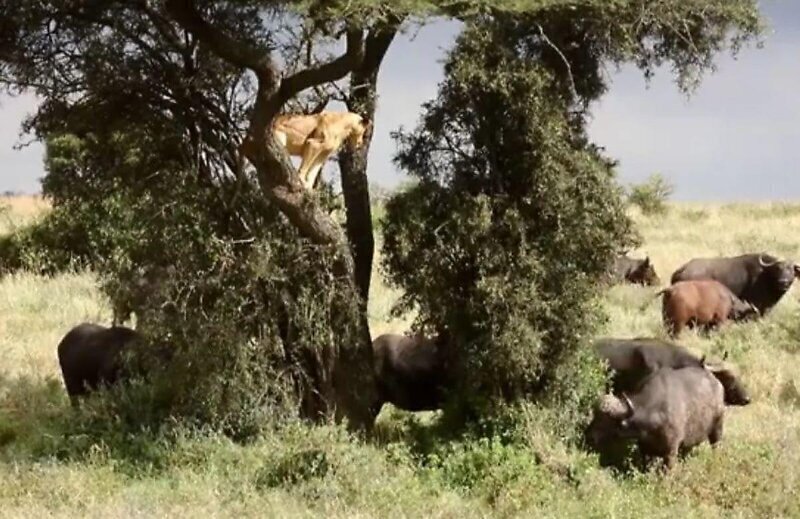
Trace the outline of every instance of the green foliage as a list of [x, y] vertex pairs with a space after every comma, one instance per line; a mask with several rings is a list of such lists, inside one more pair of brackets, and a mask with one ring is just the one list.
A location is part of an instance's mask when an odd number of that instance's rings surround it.
[[86, 227], [77, 225], [71, 214], [61, 211], [53, 211], [42, 216], [33, 222], [15, 229], [10, 233], [0, 237], [0, 271], [5, 273], [23, 270], [49, 275], [87, 266], [95, 252], [86, 240]]
[[[113, 176], [118, 170], [103, 171], [100, 167], [108, 157], [97, 140], [65, 135], [52, 139], [48, 150], [49, 184], [55, 207], [42, 220], [6, 238], [3, 263], [7, 269], [22, 268], [51, 274], [68, 266], [90, 266], [98, 273], [117, 317], [124, 319], [135, 313], [138, 330], [173, 353], [173, 361], [150, 382], [114, 391], [94, 406], [80, 435], [92, 437], [159, 428], [168, 418], [223, 431], [237, 438], [248, 437], [276, 422], [298, 416], [317, 419], [331, 416], [338, 384], [347, 384], [356, 389], [361, 373], [352, 373], [347, 380], [334, 379], [333, 372], [340, 357], [348, 358], [363, 332], [359, 303], [350, 280], [333, 274], [333, 251], [304, 242], [275, 209], [264, 204], [251, 186], [210, 186], [179, 170], [161, 169], [145, 184], [121, 182]], [[235, 195], [242, 206], [232, 209], [224, 201]], [[120, 167], [123, 176], [129, 167], [143, 167], [132, 159]], [[73, 181], [91, 174], [92, 181]]]
[[[449, 330], [457, 350], [453, 355], [461, 384], [459, 396], [516, 398], [540, 393], [556, 379], [557, 370], [585, 341], [602, 318], [594, 303], [595, 283], [615, 251], [632, 242], [631, 230], [609, 162], [586, 143], [583, 132], [572, 127], [567, 101], [556, 94], [557, 82], [548, 70], [530, 59], [539, 49], [540, 42], [527, 40], [528, 26], [510, 21], [475, 25], [462, 35], [446, 66], [447, 77], [436, 100], [428, 104], [422, 123], [415, 134], [399, 136], [403, 146], [397, 162], [421, 182], [394, 197], [386, 205], [384, 262], [390, 280], [405, 290], [399, 310], [419, 309], [418, 325]], [[573, 403], [585, 403], [585, 394]], [[589, 383], [591, 393], [598, 385]]]
[[290, 486], [309, 479], [324, 477], [330, 471], [330, 464], [327, 458], [326, 452], [318, 449], [309, 449], [287, 455], [274, 466], [265, 467], [257, 476], [256, 487], [274, 487], [282, 485]]
[[669, 183], [663, 175], [657, 173], [652, 175], [644, 182], [640, 184], [631, 186], [628, 196], [629, 203], [638, 207], [644, 214], [648, 215], [663, 214], [668, 210], [667, 201], [674, 191], [674, 187]]
[[[251, 436], [266, 425], [294, 416], [318, 417], [329, 413], [326, 402], [331, 400], [332, 371], [337, 358], [355, 345], [360, 328], [358, 300], [348, 279], [336, 278], [331, 271], [330, 251], [301, 242], [275, 212], [262, 215], [257, 236], [242, 241], [225, 234], [224, 223], [207, 212], [209, 193], [181, 183], [144, 197], [125, 198], [111, 241], [111, 253], [99, 268], [115, 308], [133, 311], [137, 317], [137, 327], [157, 342], [168, 344], [177, 355], [166, 374], [172, 390], [164, 416], [175, 416], [225, 431], [236, 437]], [[129, 411], [134, 413], [139, 406], [133, 401]]]

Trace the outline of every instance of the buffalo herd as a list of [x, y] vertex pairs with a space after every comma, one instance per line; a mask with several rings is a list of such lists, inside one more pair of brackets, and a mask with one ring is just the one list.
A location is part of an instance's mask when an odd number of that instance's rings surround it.
[[[779, 259], [766, 253], [755, 253], [732, 257], [702, 258], [693, 259], [679, 268], [672, 274], [670, 286], [658, 292], [657, 296], [662, 296], [662, 315], [665, 327], [671, 336], [676, 337], [684, 328], [699, 327], [706, 330], [715, 328], [729, 320], [734, 321], [753, 319], [764, 315], [772, 309], [789, 289], [795, 278], [800, 275], [800, 267], [791, 261]], [[623, 255], [618, 257], [609, 269], [609, 275], [614, 281], [648, 285], [658, 285], [658, 278], [649, 259], [634, 259]]]
[[[735, 369], [723, 359], [713, 361], [698, 356], [679, 344], [656, 338], [603, 338], [594, 342], [593, 351], [608, 367], [612, 375], [609, 393], [598, 399], [585, 435], [587, 444], [601, 453], [614, 446], [635, 440], [642, 458], [661, 457], [666, 468], [673, 467], [678, 455], [707, 440], [713, 447], [721, 438], [726, 407], [750, 404], [750, 397]], [[693, 259], [674, 272], [670, 286], [661, 290], [663, 322], [669, 335], [674, 338], [687, 326], [711, 330], [730, 320], [737, 321], [764, 317], [789, 289], [800, 270], [794, 263], [762, 253], [730, 257]], [[374, 373], [378, 396], [372, 411], [376, 417], [385, 402], [408, 411], [434, 410], [442, 408], [452, 381], [448, 359], [449, 340], [443, 334], [432, 338], [421, 335], [384, 334], [374, 339], [372, 346]], [[85, 323], [71, 329], [58, 345], [58, 356], [66, 388], [73, 405], [87, 392], [128, 377], [124, 352], [144, 342], [136, 331], [120, 326], [106, 327]], [[623, 255], [618, 257], [609, 269], [609, 278], [619, 282], [653, 286], [661, 283], [649, 258], [635, 259]]]

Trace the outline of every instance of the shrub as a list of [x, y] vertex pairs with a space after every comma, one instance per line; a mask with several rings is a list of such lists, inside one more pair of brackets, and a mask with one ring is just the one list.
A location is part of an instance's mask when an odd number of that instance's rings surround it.
[[384, 265], [390, 281], [405, 291], [397, 310], [418, 309], [417, 327], [448, 331], [454, 345], [453, 364], [460, 386], [455, 394], [474, 403], [539, 396], [553, 390], [562, 406], [583, 406], [598, 388], [597, 378], [566, 377], [560, 367], [585, 363], [576, 353], [604, 317], [595, 302], [597, 282], [615, 252], [635, 241], [610, 162], [586, 141], [583, 130], [574, 126], [567, 101], [549, 94], [556, 79], [527, 54], [537, 52], [528, 46], [524, 24], [488, 24], [470, 29], [461, 36], [446, 65], [447, 78], [441, 85], [438, 98], [426, 105], [424, 117], [415, 133], [398, 135], [401, 149], [396, 162], [420, 182], [392, 197], [386, 204]]
[[652, 175], [644, 182], [640, 184], [631, 186], [628, 196], [629, 203], [640, 208], [643, 214], [649, 215], [654, 214], [663, 214], [668, 210], [667, 201], [674, 191], [674, 187], [660, 174], [657, 173]]
[[[160, 193], [124, 197], [122, 203], [127, 207], [109, 244], [111, 254], [99, 264], [104, 286], [118, 312], [134, 311], [138, 327], [155, 342], [169, 344], [176, 356], [166, 374], [170, 389], [163, 416], [179, 417], [199, 426], [209, 426], [242, 439], [279, 420], [299, 415], [317, 419], [328, 413], [334, 363], [356, 345], [360, 326], [358, 302], [351, 280], [338, 278], [331, 272], [331, 251], [302, 242], [272, 208], [265, 208], [252, 239], [235, 239], [222, 215], [207, 212], [212, 193], [180, 180], [172, 186], [162, 186]], [[135, 413], [135, 399], [127, 409], [115, 409], [116, 414]]]
[[[353, 369], [357, 348], [365, 343], [365, 317], [351, 279], [333, 271], [337, 251], [305, 241], [277, 209], [266, 201], [250, 178], [198, 177], [198, 172], [187, 169], [175, 151], [175, 139], [184, 135], [181, 127], [128, 125], [124, 129], [97, 127], [85, 132], [88, 106], [77, 105], [57, 119], [83, 131], [78, 132], [48, 131], [45, 191], [53, 199], [53, 209], [44, 219], [0, 242], [0, 253], [7, 268], [27, 268], [48, 274], [72, 266], [89, 266], [96, 272], [118, 318], [136, 315], [136, 327], [154, 344], [166, 345], [173, 353], [173, 362], [151, 382], [109, 392], [94, 414], [127, 430], [158, 429], [167, 418], [224, 432], [238, 438], [248, 437], [290, 416], [324, 420], [350, 406], [362, 411], [363, 416], [346, 415], [355, 420], [365, 420], [368, 406], [352, 405], [352, 399], [368, 399], [372, 391], [361, 380], [372, 375], [367, 369]], [[340, 210], [330, 192], [321, 192], [322, 204], [329, 211]]]
[[51, 211], [29, 224], [14, 230], [10, 233], [0, 237], [0, 271], [4, 273], [24, 270], [41, 274], [50, 275], [87, 266], [94, 253], [86, 239], [86, 231], [73, 216], [65, 211]]

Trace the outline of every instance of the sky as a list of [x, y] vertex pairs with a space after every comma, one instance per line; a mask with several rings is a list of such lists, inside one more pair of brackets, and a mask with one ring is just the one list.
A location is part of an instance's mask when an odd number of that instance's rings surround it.
[[[771, 27], [762, 48], [745, 48], [736, 59], [724, 54], [717, 59], [718, 71], [706, 77], [700, 87], [688, 98], [676, 88], [670, 69], [659, 70], [649, 84], [635, 67], [610, 68], [611, 88], [593, 107], [589, 131], [593, 140], [619, 161], [619, 179], [624, 183], [641, 182], [654, 173], [661, 173], [675, 186], [674, 199], [701, 201], [764, 200], [800, 200], [800, 80], [800, 2], [796, 0], [769, 0], [761, 3]], [[391, 162], [396, 147], [389, 134], [400, 127], [413, 128], [420, 117], [422, 103], [434, 97], [442, 74], [441, 61], [458, 30], [457, 24], [442, 22], [408, 30], [391, 45], [379, 77], [379, 103], [375, 121], [376, 131], [370, 152], [369, 173], [371, 181], [390, 188], [405, 179]], [[0, 95], [0, 191], [38, 192], [43, 170], [43, 147], [38, 142], [16, 150], [14, 145], [31, 140], [20, 134], [20, 121], [36, 108], [36, 99], [29, 94], [13, 98]], [[330, 176], [336, 168], [328, 165], [325, 173]]]

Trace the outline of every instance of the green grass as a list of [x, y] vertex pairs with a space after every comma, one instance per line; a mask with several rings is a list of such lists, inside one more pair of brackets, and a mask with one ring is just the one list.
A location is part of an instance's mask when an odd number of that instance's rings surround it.
[[[526, 408], [519, 443], [506, 444], [496, 439], [441, 441], [428, 426], [436, 418], [429, 413], [419, 417], [391, 409], [382, 412], [375, 440], [356, 439], [336, 426], [290, 425], [243, 446], [214, 435], [178, 430], [170, 441], [154, 436], [112, 438], [96, 444], [86, 435], [64, 436], [65, 424], [76, 419], [61, 386], [55, 348], [59, 338], [73, 325], [83, 320], [109, 322], [111, 314], [90, 273], [44, 278], [23, 273], [1, 278], [0, 283], [0, 484], [0, 516], [5, 517], [423, 517], [676, 517], [800, 517], [800, 395], [798, 290], [795, 286], [766, 318], [756, 323], [728, 326], [707, 338], [688, 332], [680, 341], [697, 351], [719, 355], [726, 351], [739, 368], [755, 400], [748, 408], [729, 408], [722, 444], [716, 450], [703, 445], [665, 476], [655, 471], [621, 475], [599, 467], [595, 456], [563, 443], [550, 428], [544, 412]], [[646, 241], [636, 255], [649, 254], [663, 281], [684, 261], [694, 256], [731, 254], [762, 249], [800, 259], [800, 242], [790, 230], [800, 225], [800, 205], [784, 204], [673, 204], [665, 216], [647, 217], [635, 215]], [[655, 288], [619, 286], [610, 289], [604, 299], [610, 319], [602, 334], [618, 336], [663, 335]], [[399, 292], [386, 286], [376, 266], [369, 310], [373, 334], [406, 329], [409, 319], [391, 320], [388, 313]]]

